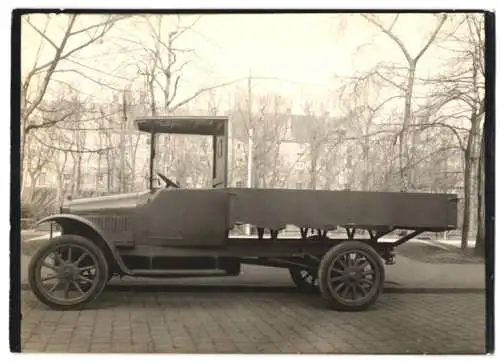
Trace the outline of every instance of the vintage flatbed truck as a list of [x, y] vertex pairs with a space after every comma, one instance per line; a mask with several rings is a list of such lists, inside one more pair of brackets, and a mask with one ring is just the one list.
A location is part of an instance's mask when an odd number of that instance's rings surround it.
[[[235, 188], [228, 187], [228, 135], [229, 119], [225, 117], [146, 117], [136, 119], [137, 129], [150, 134], [149, 190], [140, 193], [71, 200], [64, 202], [60, 214], [41, 219], [38, 223], [56, 223], [62, 232], [58, 237], [52, 236], [42, 243], [30, 261], [29, 280], [32, 291], [40, 301], [55, 309], [79, 309], [99, 295], [113, 276], [152, 277], [225, 276], [238, 275], [243, 264], [280, 267], [288, 269], [298, 289], [307, 292], [319, 292], [329, 307], [341, 310], [365, 310], [377, 300], [383, 288], [385, 277], [384, 263], [393, 263], [394, 248], [427, 231], [438, 232], [457, 228], [457, 195], [450, 194]], [[213, 139], [212, 189], [184, 189], [154, 168], [156, 137], [159, 133], [207, 135]], [[235, 226], [249, 224], [257, 228], [257, 236], [234, 236], [231, 232]], [[287, 224], [300, 228], [300, 238], [285, 238], [281, 232]], [[392, 242], [381, 242], [380, 238], [396, 230], [407, 230]], [[335, 229], [345, 229], [346, 238], [334, 238], [328, 234]], [[163, 180], [164, 186], [155, 187], [152, 180], [155, 173]], [[363, 235], [357, 234], [360, 230], [367, 232]]]

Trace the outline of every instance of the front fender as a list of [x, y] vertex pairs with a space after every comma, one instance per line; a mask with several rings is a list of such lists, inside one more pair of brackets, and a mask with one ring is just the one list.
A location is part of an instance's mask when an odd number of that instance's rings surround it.
[[67, 214], [59, 214], [55, 215], [49, 216], [38, 221], [35, 225], [38, 225], [49, 222], [57, 222], [63, 229], [63, 235], [65, 227], [69, 225], [67, 224], [75, 223], [85, 228], [81, 230], [89, 229], [98, 235], [100, 241], [91, 241], [99, 245], [100, 249], [104, 248], [108, 251], [102, 251], [107, 255], [114, 259], [114, 260], [121, 271], [127, 274], [131, 274], [129, 269], [125, 265], [116, 247], [108, 239], [102, 229], [97, 226], [93, 223], [85, 218], [77, 215]]
[[43, 218], [34, 224], [37, 226], [47, 222], [51, 222], [53, 221], [60, 224], [62, 226], [65, 221], [73, 221], [80, 222], [92, 228], [97, 232], [104, 238], [104, 234], [103, 234], [102, 230], [93, 223], [89, 221], [85, 218], [77, 215], [69, 214], [57, 214], [53, 215]]

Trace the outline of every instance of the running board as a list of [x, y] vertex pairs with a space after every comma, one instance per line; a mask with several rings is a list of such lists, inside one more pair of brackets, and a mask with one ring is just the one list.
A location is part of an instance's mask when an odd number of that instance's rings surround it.
[[170, 270], [148, 269], [133, 269], [130, 271], [130, 275], [136, 277], [169, 277], [173, 278], [190, 277], [217, 277], [230, 276], [225, 270], [220, 270], [216, 269], [212, 270]]

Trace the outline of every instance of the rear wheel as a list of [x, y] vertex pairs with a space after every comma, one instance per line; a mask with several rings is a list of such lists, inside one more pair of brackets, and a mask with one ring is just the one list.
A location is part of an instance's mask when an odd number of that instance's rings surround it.
[[385, 278], [384, 266], [378, 253], [370, 246], [365, 243], [357, 241], [345, 241], [336, 246], [332, 247], [325, 255], [320, 264], [318, 273], [319, 285], [322, 297], [326, 300], [330, 307], [339, 310], [356, 311], [365, 310], [377, 300], [382, 291]]
[[77, 235], [62, 235], [47, 242], [37, 251], [30, 261], [29, 270], [29, 283], [33, 292], [41, 302], [54, 309], [79, 309], [89, 302], [95, 299], [102, 291], [108, 282], [109, 274], [108, 262], [99, 247], [87, 239]]

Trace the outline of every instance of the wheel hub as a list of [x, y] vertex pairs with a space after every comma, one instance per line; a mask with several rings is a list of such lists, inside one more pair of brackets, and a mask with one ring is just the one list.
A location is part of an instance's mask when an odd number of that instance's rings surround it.
[[64, 279], [68, 280], [72, 280], [76, 278], [77, 277], [79, 273], [79, 269], [71, 263], [66, 263], [60, 267], [57, 272], [58, 276], [59, 276]]
[[361, 271], [358, 269], [354, 269], [350, 268], [345, 271], [344, 276], [345, 277], [351, 280], [356, 280], [360, 278], [361, 278]]

